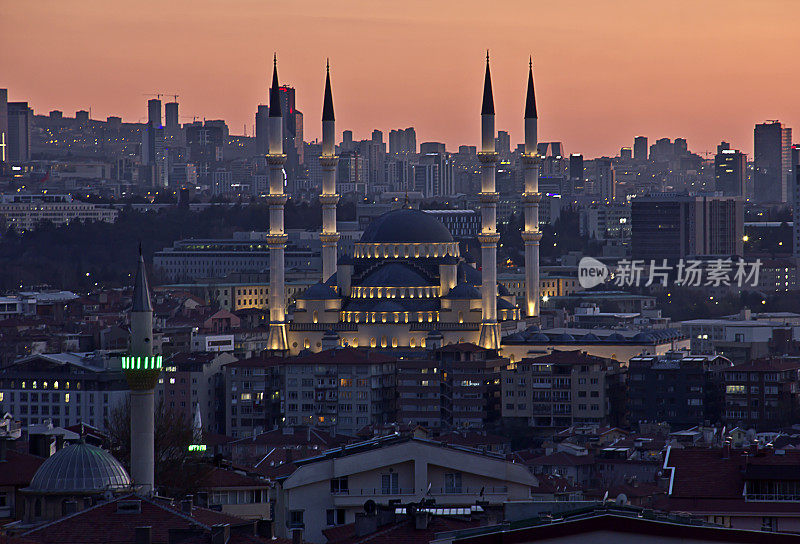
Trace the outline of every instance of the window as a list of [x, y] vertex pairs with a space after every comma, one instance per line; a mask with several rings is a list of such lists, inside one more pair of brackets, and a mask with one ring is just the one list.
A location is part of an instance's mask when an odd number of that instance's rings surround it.
[[344, 477], [336, 478], [331, 479], [330, 484], [331, 494], [349, 494], [348, 479], [345, 475]]
[[327, 526], [340, 525], [345, 525], [345, 509], [338, 508], [336, 509], [326, 509]]
[[304, 528], [303, 513], [305, 512], [302, 510], [290, 510], [289, 515], [289, 522], [290, 528]]
[[462, 493], [462, 476], [460, 472], [455, 473], [446, 473], [444, 480], [444, 493]]
[[387, 474], [381, 474], [381, 484], [382, 494], [399, 494], [399, 474], [395, 472]]

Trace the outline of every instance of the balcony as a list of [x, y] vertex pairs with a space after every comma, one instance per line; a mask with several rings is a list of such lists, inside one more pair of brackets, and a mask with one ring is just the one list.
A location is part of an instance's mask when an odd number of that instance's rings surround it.
[[334, 505], [342, 507], [351, 506], [362, 506], [366, 500], [371, 499], [377, 501], [386, 502], [393, 499], [406, 500], [416, 494], [414, 488], [396, 488], [389, 490], [381, 488], [362, 488], [331, 493]]

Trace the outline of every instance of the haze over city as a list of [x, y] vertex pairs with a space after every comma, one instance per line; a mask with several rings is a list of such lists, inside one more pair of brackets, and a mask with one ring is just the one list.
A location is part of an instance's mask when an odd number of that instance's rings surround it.
[[[443, 141], [451, 148], [476, 143], [480, 90], [473, 83], [482, 66], [485, 48], [491, 49], [499, 130], [509, 130], [513, 142], [522, 141], [522, 110], [528, 54], [534, 56], [542, 138], [565, 142], [567, 152], [578, 151], [588, 156], [613, 155], [636, 136], [685, 137], [696, 152], [712, 151], [722, 138], [749, 154], [753, 145], [752, 124], [777, 118], [791, 126], [800, 125], [797, 91], [800, 75], [790, 61], [798, 43], [790, 0], [639, 2], [620, 1], [508, 2], [498, 6], [472, 0], [457, 2], [266, 2], [235, 0], [222, 3], [205, 0], [167, 2], [137, 1], [100, 2], [102, 1], [6, 2], [0, 24], [0, 65], [4, 66], [1, 85], [11, 88], [9, 99], [27, 99], [35, 111], [90, 109], [97, 120], [116, 114], [133, 123], [145, 120], [144, 93], [180, 94], [182, 122], [205, 118], [225, 119], [234, 134], [253, 134], [255, 105], [266, 102], [273, 50], [280, 54], [282, 81], [297, 88], [298, 106], [309, 120], [319, 119], [325, 57], [331, 57], [339, 130], [353, 129], [356, 139], [368, 137], [373, 128], [415, 126], [421, 141]], [[306, 122], [306, 141], [320, 137], [318, 123]]]

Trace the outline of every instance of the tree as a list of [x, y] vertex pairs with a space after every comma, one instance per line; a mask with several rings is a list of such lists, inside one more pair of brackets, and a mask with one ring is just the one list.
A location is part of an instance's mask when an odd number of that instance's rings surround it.
[[[194, 442], [194, 430], [185, 416], [165, 405], [161, 399], [156, 402], [155, 413], [155, 482], [162, 482], [166, 480], [175, 481], [176, 474], [181, 474], [187, 489], [191, 487], [194, 471], [185, 469], [189, 465], [194, 464], [187, 447]], [[111, 412], [106, 425], [109, 437], [108, 450], [130, 471], [130, 451], [131, 447], [130, 428], [131, 413], [129, 396], [125, 403], [117, 405]]]

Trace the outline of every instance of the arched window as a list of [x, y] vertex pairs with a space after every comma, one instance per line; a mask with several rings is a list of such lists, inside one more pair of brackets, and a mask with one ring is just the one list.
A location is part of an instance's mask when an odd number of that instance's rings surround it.
[[313, 323], [318, 323], [318, 311], [314, 310], [316, 311], [313, 311], [312, 318]]
[[373, 336], [370, 340], [370, 347], [374, 348], [375, 346], [376, 348], [376, 340]]
[[41, 499], [37, 498], [34, 503], [34, 517], [39, 519], [42, 515], [42, 506]]

